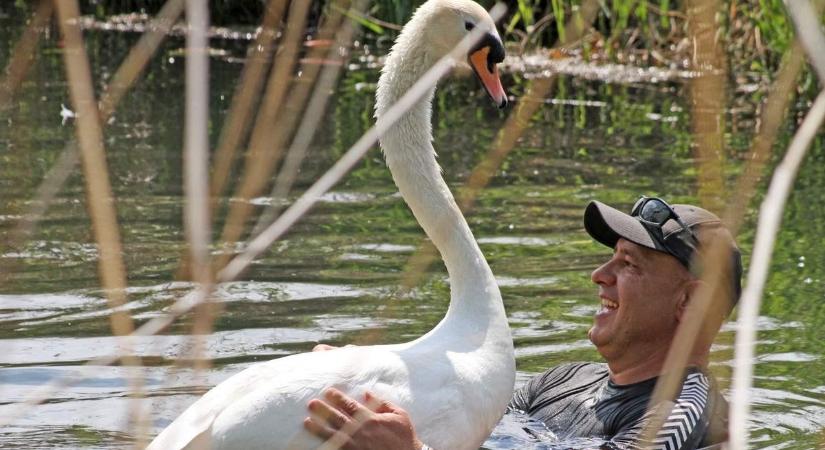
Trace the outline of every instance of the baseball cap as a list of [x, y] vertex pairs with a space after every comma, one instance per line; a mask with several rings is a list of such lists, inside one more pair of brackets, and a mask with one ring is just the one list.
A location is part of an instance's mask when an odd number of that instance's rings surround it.
[[629, 215], [598, 201], [591, 201], [587, 206], [584, 213], [584, 225], [587, 232], [597, 241], [613, 249], [620, 237], [642, 246], [671, 255], [696, 276], [701, 276], [700, 258], [694, 258], [696, 253], [711, 242], [715, 245], [723, 245], [727, 247], [731, 259], [728, 276], [731, 288], [732, 304], [736, 303], [741, 293], [741, 280], [742, 272], [741, 253], [732, 236], [718, 216], [698, 206], [683, 204], [671, 205], [659, 198], [643, 196], [636, 202]]

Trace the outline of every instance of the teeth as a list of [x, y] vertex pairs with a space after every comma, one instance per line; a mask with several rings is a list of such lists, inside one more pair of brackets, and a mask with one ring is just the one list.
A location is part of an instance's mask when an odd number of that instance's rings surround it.
[[605, 307], [612, 309], [615, 309], [619, 307], [618, 303], [606, 299], [602, 299], [601, 304]]

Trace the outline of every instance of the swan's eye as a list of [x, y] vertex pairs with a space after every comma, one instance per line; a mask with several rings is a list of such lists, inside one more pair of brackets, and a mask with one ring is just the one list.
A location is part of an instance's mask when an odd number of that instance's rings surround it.
[[465, 25], [465, 30], [469, 31], [473, 30], [475, 26], [472, 22], [466, 21], [465, 20], [464, 27]]

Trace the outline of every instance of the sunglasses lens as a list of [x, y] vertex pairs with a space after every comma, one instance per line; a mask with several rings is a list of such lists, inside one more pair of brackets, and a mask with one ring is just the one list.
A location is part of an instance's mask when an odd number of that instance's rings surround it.
[[631, 216], [638, 216], [639, 214], [639, 210], [646, 201], [648, 198], [644, 196], [641, 196], [635, 203], [631, 209]]
[[670, 209], [661, 201], [657, 199], [649, 199], [642, 207], [638, 215], [644, 220], [662, 225], [671, 217]]

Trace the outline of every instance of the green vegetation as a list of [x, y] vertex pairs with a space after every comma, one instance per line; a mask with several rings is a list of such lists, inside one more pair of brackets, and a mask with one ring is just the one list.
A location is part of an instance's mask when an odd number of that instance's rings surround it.
[[[599, 11], [590, 31], [580, 41], [571, 43], [567, 50], [579, 53], [591, 60], [682, 68], [690, 68], [693, 48], [689, 34], [690, 11], [686, 7], [692, 3], [681, 0], [599, 0]], [[729, 67], [737, 72], [752, 71], [763, 74], [775, 72], [793, 39], [793, 31], [781, 0], [725, 0], [717, 2], [716, 25], [719, 29], [716, 39], [724, 48], [730, 62]], [[517, 53], [534, 51], [552, 46], [565, 38], [564, 24], [571, 20], [581, 20], [578, 14], [584, 0], [505, 0], [509, 12], [500, 25], [509, 47]], [[364, 17], [352, 17], [363, 25], [367, 33], [373, 35], [392, 35], [399, 28], [395, 26], [405, 23], [422, 0], [375, 0], [370, 3]], [[266, 1], [211, 0], [212, 21], [219, 25], [250, 26], [258, 25]], [[159, 10], [166, 0], [101, 0], [96, 2], [82, 2], [83, 13], [104, 19], [112, 15], [134, 12], [152, 14]], [[309, 20], [311, 33], [329, 10], [330, 0], [313, 2]], [[0, 7], [0, 13], [9, 13], [8, 9], [26, 12], [33, 8], [32, 3], [17, 1]], [[495, 0], [478, 0], [485, 6], [492, 6]]]
[[[686, 2], [677, 0], [606, 0], [600, 2], [600, 11], [593, 25], [593, 31], [580, 42], [574, 44], [597, 57], [616, 61], [637, 60], [656, 65], [682, 65], [684, 58], [689, 58], [688, 25], [689, 15], [686, 9]], [[781, 0], [725, 0], [719, 3], [716, 18], [720, 32], [717, 38], [724, 46], [735, 65], [748, 60], [748, 70], [774, 70], [793, 40], [793, 31]], [[506, 0], [510, 12], [502, 23], [506, 41], [519, 44], [521, 50], [534, 50], [539, 47], [548, 47], [564, 39], [564, 23], [576, 17], [583, 0]], [[407, 20], [421, 0], [378, 0], [371, 3], [368, 15], [378, 20], [400, 24]], [[490, 0], [480, 0], [486, 7], [495, 3]]]

